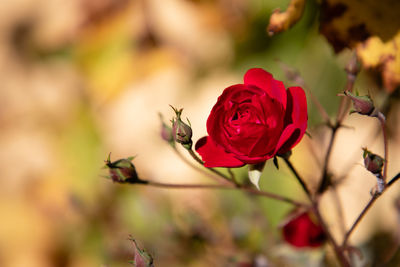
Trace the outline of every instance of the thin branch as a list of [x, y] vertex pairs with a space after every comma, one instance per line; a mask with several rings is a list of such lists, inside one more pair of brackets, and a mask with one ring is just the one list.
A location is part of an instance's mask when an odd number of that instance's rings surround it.
[[385, 123], [385, 119], [382, 113], [379, 112], [378, 116], [377, 117], [380, 122], [380, 123], [382, 130], [384, 142], [384, 158], [383, 175], [383, 179], [386, 183], [387, 178], [387, 174], [388, 156], [388, 140]]
[[347, 232], [342, 243], [342, 248], [346, 247], [347, 242], [350, 236], [353, 232], [360, 222], [364, 217], [367, 212], [378, 198], [383, 195], [384, 192], [400, 178], [400, 174], [399, 172], [396, 176], [391, 179], [387, 185], [384, 190], [381, 194], [375, 193], [361, 212], [350, 228]]
[[[352, 56], [352, 57], [345, 67], [347, 78], [346, 82], [345, 89], [344, 91], [348, 91], [352, 92], [357, 75], [360, 69], [359, 68], [356, 52]], [[346, 115], [347, 114], [350, 107], [350, 100], [346, 98], [341, 98], [340, 102], [336, 119], [336, 124], [341, 124]]]
[[[332, 130], [332, 134], [329, 142], [322, 171], [322, 175], [320, 184], [317, 192], [320, 193], [324, 192], [326, 188], [330, 185], [330, 176], [328, 170], [330, 158], [333, 147], [334, 142], [339, 128], [342, 127], [342, 122], [348, 112], [350, 105], [350, 101], [346, 98], [341, 98], [337, 114], [336, 121], [334, 125], [330, 125]], [[346, 66], [347, 79], [345, 87], [345, 91], [352, 91], [353, 89], [356, 78], [359, 71], [359, 68], [356, 54], [354, 53], [352, 57]]]
[[344, 237], [342, 244], [342, 247], [346, 247], [347, 242], [350, 236], [359, 223], [371, 207], [373, 203], [377, 200], [380, 195], [375, 193], [364, 208], [359, 215], [351, 227], [347, 232]]
[[242, 186], [240, 184], [237, 180], [235, 175], [231, 168], [227, 168], [229, 174], [231, 178], [231, 179], [237, 187], [238, 187]]
[[314, 210], [319, 222], [325, 233], [328, 239], [332, 245], [335, 253], [338, 259], [343, 267], [349, 267], [351, 266], [348, 259], [346, 257], [344, 253], [344, 250], [339, 246], [334, 238], [330, 232], [329, 229], [325, 223], [323, 218], [319, 211], [318, 204], [317, 202], [314, 202], [314, 207], [313, 205]]
[[333, 237], [325, 223], [319, 211], [318, 206], [318, 199], [314, 201], [311, 194], [302, 178], [288, 159], [284, 157], [284, 159], [286, 163], [293, 173], [303, 188], [308, 197], [313, 204], [313, 208], [316, 215], [320, 224], [324, 231], [329, 241], [332, 245], [334, 249], [335, 253], [343, 267], [350, 267], [350, 264], [348, 260], [345, 256], [342, 249], [341, 248]]
[[400, 173], [399, 173], [394, 177], [387, 183], [387, 187], [389, 187], [397, 181], [400, 177]]
[[237, 187], [230, 185], [224, 185], [218, 184], [220, 185], [206, 184], [174, 184], [164, 183], [152, 181], [146, 181], [148, 182], [141, 185], [145, 185], [162, 188], [177, 189], [218, 189], [233, 190], [237, 190], [249, 193], [249, 194], [254, 195], [261, 196], [277, 200], [291, 204], [297, 206], [305, 207], [307, 204], [299, 202], [289, 198], [269, 192], [256, 190], [256, 189], [245, 187]]
[[317, 192], [320, 193], [324, 192], [326, 188], [330, 185], [331, 181], [330, 180], [330, 176], [328, 172], [328, 169], [331, 155], [333, 146], [337, 132], [340, 126], [341, 125], [337, 125], [331, 128], [332, 129], [331, 138], [330, 138], [326, 154], [322, 171], [322, 176], [320, 180], [320, 184]]
[[322, 105], [309, 88], [306, 84], [304, 80], [301, 76], [299, 72], [295, 69], [278, 60], [279, 63], [287, 79], [302, 87], [307, 93], [310, 97], [311, 100], [316, 107], [324, 121], [329, 125], [331, 125], [331, 120], [327, 112]]
[[[233, 181], [228, 176], [217, 170], [213, 168], [206, 168], [217, 175], [222, 178], [231, 183], [233, 183]], [[193, 159], [197, 161], [200, 165], [204, 166], [204, 162], [198, 157], [192, 149], [188, 149], [189, 154], [191, 155]]]
[[292, 164], [286, 157], [283, 157], [283, 158], [285, 162], [293, 173], [302, 187], [308, 198], [312, 201], [312, 195], [303, 179], [302, 178]]
[[181, 154], [179, 150], [175, 147], [173, 147], [174, 152], [178, 155], [179, 158], [189, 166], [195, 170], [201, 173], [219, 183], [230, 184], [230, 183], [218, 175], [219, 176], [216, 176], [208, 172], [206, 169], [198, 167], [191, 162]]

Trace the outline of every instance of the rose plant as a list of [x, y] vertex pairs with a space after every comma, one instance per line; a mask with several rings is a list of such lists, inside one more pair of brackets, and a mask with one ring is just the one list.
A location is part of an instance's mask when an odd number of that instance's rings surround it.
[[[187, 125], [181, 118], [183, 110], [174, 108], [175, 116], [170, 127], [162, 121], [161, 136], [174, 150], [178, 155], [182, 156], [176, 144], [180, 144], [200, 166], [205, 168], [200, 168], [181, 157], [185, 161], [192, 167], [214, 180], [214, 184], [177, 184], [160, 182], [139, 178], [131, 158], [111, 162], [110, 158], [105, 162], [113, 182], [144, 185], [163, 188], [198, 189], [202, 188], [240, 190], [249, 194], [265, 197], [288, 203], [295, 207], [282, 226], [282, 239], [293, 247], [306, 249], [323, 247], [328, 242], [332, 247], [340, 266], [348, 267], [352, 266], [352, 254], [354, 250], [348, 240], [358, 225], [375, 201], [389, 189], [400, 177], [400, 172], [387, 182], [388, 144], [385, 116], [373, 105], [372, 98], [355, 96], [351, 92], [357, 70], [346, 68], [347, 76], [346, 92], [341, 95], [353, 100], [353, 106], [358, 113], [377, 118], [382, 128], [384, 148], [384, 158], [364, 149], [364, 167], [377, 177], [377, 190], [371, 190], [371, 199], [346, 231], [343, 221], [344, 235], [340, 244], [333, 235], [328, 223], [321, 213], [320, 201], [322, 194], [338, 185], [332, 182], [333, 177], [329, 168], [330, 156], [336, 135], [349, 108], [346, 98], [342, 98], [336, 119], [332, 121], [318, 101], [313, 100], [331, 133], [330, 139], [317, 188], [310, 190], [305, 180], [290, 161], [290, 152], [301, 140], [306, 132], [308, 120], [306, 94], [300, 86], [286, 88], [282, 82], [273, 78], [270, 73], [260, 68], [252, 68], [245, 73], [243, 84], [236, 84], [225, 88], [212, 109], [207, 120], [207, 136], [200, 138], [195, 145], [196, 154], [192, 147], [192, 130], [189, 120]], [[266, 161], [277, 156], [281, 156], [301, 186], [307, 198], [307, 203], [271, 192], [260, 190], [258, 183]], [[213, 167], [239, 167], [249, 165], [248, 178], [258, 189], [236, 180], [234, 171], [228, 169], [229, 175]], [[337, 203], [338, 214], [343, 213], [339, 197]], [[353, 58], [348, 65], [354, 65], [357, 59]]]
[[212, 109], [207, 121], [207, 129], [209, 136], [202, 137], [196, 144], [196, 150], [201, 156], [206, 167], [238, 167], [248, 164], [256, 164], [261, 163], [277, 155], [283, 154], [289, 151], [302, 139], [307, 127], [307, 105], [305, 93], [301, 87], [291, 87], [286, 90], [283, 82], [277, 80], [268, 72], [260, 68], [254, 68], [247, 71], [244, 77], [244, 84], [236, 84], [225, 89]]

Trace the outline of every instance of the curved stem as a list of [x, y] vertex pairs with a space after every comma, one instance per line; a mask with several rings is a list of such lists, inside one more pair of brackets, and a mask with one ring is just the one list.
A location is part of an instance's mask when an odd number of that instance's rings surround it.
[[314, 202], [313, 206], [314, 210], [315, 213], [321, 226], [326, 234], [327, 238], [332, 245], [336, 255], [338, 259], [343, 267], [350, 267], [350, 264], [344, 253], [343, 249], [338, 245], [336, 241], [333, 237], [323, 219], [322, 216], [319, 211], [318, 203]]
[[328, 146], [323, 166], [322, 173], [321, 181], [317, 192], [320, 193], [324, 192], [325, 190], [330, 184], [331, 183], [330, 178], [328, 171], [328, 166], [329, 164], [333, 146], [337, 132], [340, 127], [340, 124], [336, 124], [335, 126], [331, 127], [332, 131], [331, 137]]
[[383, 179], [386, 183], [387, 175], [388, 155], [388, 139], [385, 124], [385, 118], [383, 114], [379, 112], [378, 116], [376, 117], [379, 119], [382, 130], [384, 142], [384, 158], [383, 175]]
[[400, 173], [399, 173], [391, 179], [387, 184], [387, 187], [389, 187], [397, 181], [400, 177]]
[[304, 181], [292, 164], [288, 159], [284, 157], [285, 158], [283, 158], [285, 162], [293, 173], [299, 182], [302, 187], [308, 198], [312, 201], [312, 197], [311, 193], [308, 188]]
[[306, 84], [304, 80], [298, 71], [295, 69], [278, 60], [281, 67], [284, 72], [286, 77], [291, 81], [300, 86], [305, 90], [310, 97], [311, 100], [319, 112], [323, 120], [329, 125], [331, 125], [331, 120], [327, 112], [322, 105], [309, 88]]
[[312, 203], [313, 207], [313, 209], [317, 217], [319, 222], [325, 233], [329, 241], [332, 245], [336, 255], [340, 262], [343, 267], [350, 267], [350, 264], [343, 251], [336, 241], [333, 237], [319, 211], [318, 204], [318, 199], [314, 200], [304, 181], [289, 160], [289, 159], [285, 158], [284, 159], [286, 163], [293, 173], [303, 188], [303, 189]]
[[[233, 181], [228, 176], [217, 170], [213, 168], [206, 168], [217, 175], [222, 178], [223, 178], [231, 183], [233, 183]], [[188, 149], [189, 154], [191, 155], [193, 159], [199, 163], [200, 165], [204, 166], [204, 162], [197, 156], [193, 150], [194, 149]]]
[[224, 179], [220, 179], [222, 178], [218, 175], [219, 176], [214, 176], [214, 175], [206, 171], [207, 170], [199, 167], [198, 167], [191, 162], [181, 154], [179, 150], [175, 147], [173, 147], [174, 152], [178, 155], [179, 158], [189, 166], [195, 170], [209, 177], [219, 183], [230, 184]]
[[286, 197], [272, 193], [258, 190], [252, 188], [242, 187], [237, 187], [230, 185], [224, 185], [218, 184], [220, 185], [204, 184], [174, 184], [164, 183], [152, 181], [146, 181], [146, 183], [142, 183], [142, 185], [154, 186], [155, 187], [174, 189], [221, 189], [234, 190], [238, 190], [254, 195], [266, 197], [277, 200], [281, 201], [297, 206], [303, 206], [301, 207], [308, 206], [305, 204]]
[[[356, 52], [352, 56], [352, 57], [345, 67], [346, 75], [347, 73], [347, 78], [345, 87], [345, 91], [349, 91], [352, 92], [357, 75], [359, 71], [359, 69]], [[336, 123], [340, 125], [346, 115], [347, 114], [350, 107], [350, 100], [346, 98], [341, 98], [340, 102], [336, 119]]]
[[238, 187], [242, 186], [241, 185], [237, 180], [235, 175], [231, 168], [227, 168], [229, 174], [231, 178], [231, 179], [236, 186]]
[[365, 215], [375, 201], [378, 199], [379, 195], [380, 194], [374, 194], [370, 200], [359, 215], [351, 227], [347, 232], [344, 237], [344, 239], [342, 243], [342, 247], [345, 247], [350, 236], [359, 223]]
[[233, 187], [225, 185], [211, 184], [174, 184], [164, 183], [152, 181], [148, 181], [145, 185], [149, 185], [155, 187], [165, 188], [176, 189], [229, 189], [233, 188]]
[[354, 231], [360, 222], [364, 217], [367, 212], [378, 198], [392, 185], [400, 178], [400, 174], [399, 172], [396, 176], [391, 179], [387, 185], [384, 190], [381, 194], [375, 193], [361, 212], [354, 222], [350, 228], [347, 232], [342, 243], [342, 248], [346, 247], [347, 242], [350, 236]]

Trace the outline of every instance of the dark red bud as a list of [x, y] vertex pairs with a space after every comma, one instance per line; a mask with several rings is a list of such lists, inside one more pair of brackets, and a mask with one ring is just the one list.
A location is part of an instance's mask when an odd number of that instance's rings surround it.
[[354, 109], [353, 113], [354, 112], [356, 112], [363, 115], [366, 115], [371, 116], [375, 109], [372, 99], [368, 95], [362, 96], [355, 95], [348, 91], [344, 91], [344, 95], [348, 97], [352, 100]]
[[110, 158], [110, 154], [105, 162], [106, 163], [105, 167], [109, 169], [109, 178], [111, 178], [114, 182], [123, 183], [147, 183], [144, 181], [139, 179], [135, 167], [131, 161], [132, 161], [134, 157], [129, 157], [125, 159], [120, 159], [113, 162], [111, 162]]
[[384, 163], [384, 159], [378, 155], [374, 154], [366, 149], [367, 148], [363, 148], [364, 152], [363, 155], [364, 161], [364, 165], [366, 169], [376, 175], [377, 174], [381, 174], [382, 172], [383, 167]]
[[297, 248], [303, 248], [307, 247], [314, 248], [321, 246], [325, 242], [326, 238], [325, 231], [324, 233], [322, 226], [318, 222], [314, 213], [309, 211], [307, 212], [303, 212], [297, 215], [284, 225], [283, 230], [283, 236], [286, 242]]
[[132, 262], [136, 267], [154, 267], [153, 259], [151, 255], [143, 249], [140, 248], [137, 243], [136, 240], [131, 237], [130, 238], [134, 246], [135, 250], [135, 254], [134, 259]]
[[161, 138], [173, 146], [174, 146], [175, 142], [173, 134], [172, 128], [166, 124], [163, 120], [163, 118], [161, 114], [159, 114], [161, 123], [161, 130], [160, 132]]
[[175, 141], [181, 144], [187, 149], [191, 149], [193, 143], [192, 140], [192, 130], [190, 126], [181, 120], [181, 116], [183, 109], [178, 110], [174, 108], [173, 109], [176, 114], [176, 119], [175, 117], [172, 121], [172, 131]]

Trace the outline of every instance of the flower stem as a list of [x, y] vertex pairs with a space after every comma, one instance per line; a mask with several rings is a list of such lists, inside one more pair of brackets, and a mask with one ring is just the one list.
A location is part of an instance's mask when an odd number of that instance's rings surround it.
[[[345, 88], [344, 92], [345, 91], [347, 91], [352, 92], [357, 75], [359, 71], [358, 63], [356, 54], [354, 53], [352, 57], [345, 67], [346, 75], [347, 73], [347, 78]], [[348, 112], [348, 111], [350, 107], [350, 100], [346, 98], [341, 98], [340, 102], [336, 119], [337, 124], [341, 124], [341, 123]]]
[[179, 189], [217, 189], [234, 190], [238, 190], [254, 195], [261, 196], [277, 200], [291, 204], [297, 206], [303, 206], [301, 207], [307, 206], [307, 204], [299, 202], [289, 198], [269, 192], [256, 190], [256, 189], [245, 187], [237, 187], [230, 185], [226, 185], [218, 184], [220, 185], [208, 184], [174, 184], [164, 183], [152, 181], [146, 181], [148, 182], [141, 185], [145, 185], [162, 188]]
[[343, 251], [336, 241], [333, 237], [325, 223], [319, 211], [318, 204], [318, 199], [314, 200], [304, 181], [289, 160], [289, 159], [284, 157], [284, 159], [286, 163], [293, 173], [303, 188], [303, 189], [312, 203], [313, 204], [313, 208], [316, 215], [320, 224], [324, 231], [329, 241], [332, 245], [336, 255], [338, 259], [343, 267], [350, 267], [350, 264]]
[[227, 168], [229, 174], [231, 178], [231, 179], [236, 186], [238, 187], [242, 186], [241, 185], [237, 180], [235, 175], [231, 168]]
[[385, 118], [383, 114], [379, 112], [377, 117], [380, 122], [380, 123], [382, 130], [384, 142], [384, 158], [383, 175], [383, 179], [386, 183], [387, 175], [388, 155], [388, 139], [385, 124]]
[[400, 173], [399, 173], [391, 179], [387, 184], [387, 187], [389, 187], [397, 181], [400, 177]]
[[325, 233], [327, 237], [327, 238], [333, 247], [335, 253], [338, 259], [343, 267], [350, 267], [350, 264], [344, 253], [344, 251], [337, 243], [330, 232], [322, 217], [322, 216], [319, 211], [318, 203], [314, 201], [313, 205], [314, 211], [317, 217], [319, 222]]
[[295, 176], [302, 187], [308, 198], [312, 201], [312, 195], [303, 179], [302, 178], [292, 164], [288, 158], [284, 157], [283, 158], [285, 162], [288, 166], [294, 175]]
[[179, 158], [189, 166], [195, 170], [209, 177], [219, 183], [229, 184], [225, 179], [221, 179], [220, 175], [216, 176], [206, 171], [207, 170], [199, 167], [198, 167], [195, 165], [182, 155], [176, 146], [173, 147], [174, 152], [178, 155]]
[[337, 132], [340, 127], [340, 124], [336, 124], [335, 126], [331, 127], [332, 131], [330, 140], [328, 146], [323, 165], [321, 181], [317, 191], [319, 194], [323, 193], [330, 184], [331, 183], [330, 178], [330, 176], [328, 172], [328, 166], [329, 164], [333, 146]]
[[[229, 179], [231, 178], [221, 172], [213, 168], [206, 168], [209, 170], [220, 177], [231, 183], [234, 183], [233, 180]], [[187, 149], [189, 153], [195, 161], [197, 161], [200, 165], [204, 166], [204, 162], [197, 156], [193, 150], [194, 149]]]
[[342, 248], [346, 248], [347, 242], [350, 236], [364, 217], [367, 212], [378, 198], [392, 185], [400, 178], [400, 173], [399, 173], [389, 181], [384, 189], [382, 193], [374, 193], [374, 194], [354, 222], [350, 228], [347, 232], [342, 243]]
[[347, 242], [350, 236], [353, 232], [354, 230], [365, 215], [372, 205], [378, 198], [381, 195], [375, 193], [356, 219], [351, 227], [347, 232], [344, 237], [342, 244], [342, 247], [346, 247]]
[[298, 85], [302, 87], [307, 93], [310, 96], [311, 100], [319, 112], [324, 121], [329, 125], [331, 125], [331, 120], [328, 114], [322, 105], [308, 87], [298, 71], [295, 69], [291, 67], [280, 61], [279, 62], [281, 67], [287, 78], [288, 79]]

